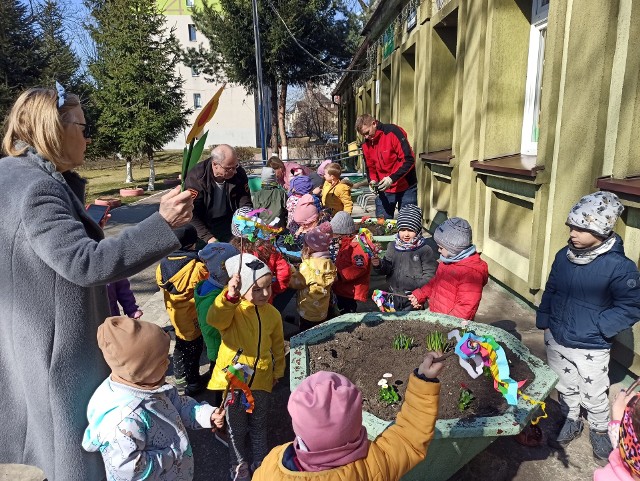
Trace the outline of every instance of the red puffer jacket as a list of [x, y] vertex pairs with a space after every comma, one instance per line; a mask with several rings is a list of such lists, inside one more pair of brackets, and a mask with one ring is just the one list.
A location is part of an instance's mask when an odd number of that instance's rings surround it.
[[346, 237], [341, 240], [336, 260], [336, 265], [338, 277], [332, 287], [334, 293], [339, 296], [351, 298], [360, 301], [365, 301], [368, 299], [369, 283], [371, 267], [370, 261], [368, 256], [354, 237]]
[[467, 258], [455, 263], [439, 263], [435, 275], [427, 285], [413, 291], [413, 295], [417, 298], [418, 302], [423, 303], [429, 298], [429, 310], [436, 313], [442, 313], [469, 320], [473, 319], [477, 311], [482, 295], [482, 291], [488, 280], [488, 265], [481, 259], [479, 254], [475, 253]]
[[392, 193], [405, 191], [417, 183], [417, 179], [415, 167], [415, 157], [407, 139], [406, 132], [399, 126], [392, 124], [385, 124], [378, 122], [376, 131], [372, 139], [367, 140], [361, 145], [368, 171], [369, 181], [379, 181], [388, 176], [392, 179], [393, 183], [385, 192]]
[[272, 285], [272, 295], [270, 302], [272, 303], [274, 297], [287, 289], [291, 278], [291, 267], [282, 254], [273, 248], [268, 259], [266, 259], [267, 249], [258, 249], [258, 251], [253, 253], [253, 254], [267, 264], [275, 279]]

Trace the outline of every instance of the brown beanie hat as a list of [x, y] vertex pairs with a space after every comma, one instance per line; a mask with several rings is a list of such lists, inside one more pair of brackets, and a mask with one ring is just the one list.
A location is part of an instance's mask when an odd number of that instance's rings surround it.
[[146, 389], [151, 389], [159, 387], [163, 384], [168, 364], [170, 336], [157, 325], [123, 316], [107, 317], [103, 324], [98, 327], [97, 339], [99, 348], [102, 350], [105, 360], [116, 377], [127, 382]]

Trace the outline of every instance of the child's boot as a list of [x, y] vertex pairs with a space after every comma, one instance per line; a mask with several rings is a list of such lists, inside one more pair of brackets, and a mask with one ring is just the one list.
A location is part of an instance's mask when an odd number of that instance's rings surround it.
[[613, 449], [612, 445], [607, 431], [600, 431], [590, 430], [590, 440], [593, 450], [593, 457], [597, 464], [604, 467], [608, 462], [608, 458]]
[[560, 432], [555, 441], [555, 443], [561, 447], [565, 447], [572, 441], [580, 436], [584, 427], [582, 419], [575, 420], [567, 418]]

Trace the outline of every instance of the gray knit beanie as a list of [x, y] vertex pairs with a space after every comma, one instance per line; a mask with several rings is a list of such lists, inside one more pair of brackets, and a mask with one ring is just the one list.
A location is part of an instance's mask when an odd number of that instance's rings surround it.
[[331, 219], [330, 223], [334, 234], [343, 235], [355, 234], [357, 230], [354, 222], [350, 214], [344, 211], [340, 211], [335, 214], [335, 216]]
[[[257, 280], [267, 275], [271, 276], [272, 274], [268, 266], [258, 258], [248, 253], [244, 253], [241, 255], [237, 255], [230, 258], [225, 261], [225, 267], [230, 277], [237, 274], [239, 269], [240, 271], [241, 285], [240, 290], [241, 295], [244, 295], [253, 285]], [[240, 268], [240, 258], [242, 261], [242, 265]]]
[[422, 210], [417, 205], [407, 204], [400, 209], [397, 218], [397, 225], [398, 231], [404, 229], [412, 231], [418, 234], [422, 233]]
[[261, 182], [264, 183], [276, 183], [276, 178], [274, 169], [270, 167], [263, 167], [261, 174]]
[[446, 220], [436, 228], [433, 237], [435, 241], [439, 246], [443, 247], [451, 254], [455, 256], [471, 246], [472, 242], [472, 230], [470, 224], [464, 219], [455, 217]]
[[605, 191], [599, 191], [583, 197], [573, 206], [567, 218], [566, 225], [575, 227], [586, 230], [600, 237], [608, 237], [612, 232], [618, 218], [625, 208], [619, 201], [617, 196], [613, 193]]

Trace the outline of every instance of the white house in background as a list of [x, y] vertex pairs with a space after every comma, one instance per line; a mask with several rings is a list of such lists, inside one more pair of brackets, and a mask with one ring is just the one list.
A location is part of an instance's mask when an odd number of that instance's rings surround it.
[[[259, 134], [256, 103], [254, 95], [247, 93], [243, 86], [228, 84], [222, 94], [217, 112], [204, 129], [209, 131], [207, 145], [226, 143], [233, 146], [256, 147], [259, 143]], [[167, 149], [182, 149], [185, 145], [185, 139], [198, 114], [219, 88], [220, 84], [210, 83], [198, 72], [180, 63], [175, 67], [184, 80], [184, 104], [194, 111], [190, 117], [188, 127], [173, 140], [163, 147]], [[183, 48], [196, 47], [200, 44], [209, 45], [206, 37], [196, 30], [190, 11], [194, 5], [201, 6], [201, 0], [158, 0], [158, 5], [164, 13], [168, 28], [174, 27], [176, 35]]]

